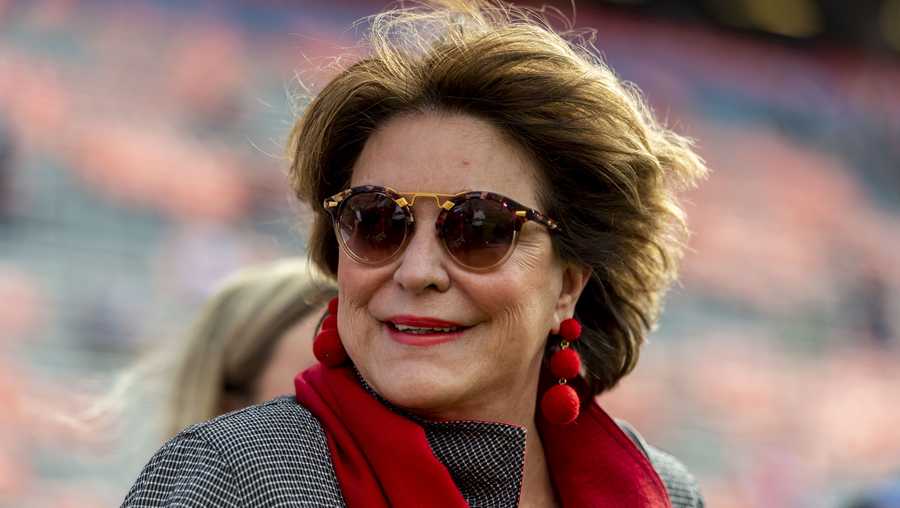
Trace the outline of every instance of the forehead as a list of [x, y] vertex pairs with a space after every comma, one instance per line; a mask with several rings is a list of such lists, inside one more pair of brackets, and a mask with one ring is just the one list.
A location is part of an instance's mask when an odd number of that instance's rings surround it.
[[449, 194], [472, 190], [495, 192], [504, 195], [531, 207], [537, 207], [537, 165], [522, 148], [507, 138], [504, 133], [486, 121], [468, 115], [436, 113], [422, 113], [392, 118], [370, 136], [354, 166], [351, 185], [376, 185], [390, 187], [402, 192], [431, 192]]

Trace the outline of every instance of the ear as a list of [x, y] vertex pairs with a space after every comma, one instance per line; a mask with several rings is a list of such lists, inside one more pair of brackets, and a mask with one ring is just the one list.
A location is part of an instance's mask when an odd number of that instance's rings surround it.
[[551, 332], [558, 335], [560, 324], [564, 320], [573, 317], [576, 304], [592, 274], [591, 268], [586, 265], [571, 263], [566, 263], [563, 269], [561, 290], [559, 295], [554, 313], [554, 319]]

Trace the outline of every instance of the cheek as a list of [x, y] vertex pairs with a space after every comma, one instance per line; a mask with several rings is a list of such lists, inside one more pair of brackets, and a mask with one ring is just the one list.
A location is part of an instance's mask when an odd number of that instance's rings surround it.
[[[353, 309], [365, 306], [371, 298], [373, 293], [377, 289], [376, 284], [377, 278], [375, 274], [378, 270], [374, 270], [368, 267], [363, 267], [346, 257], [342, 252], [339, 259], [337, 277], [341, 309]], [[343, 310], [339, 310], [339, 314], [343, 314]]]
[[561, 287], [561, 273], [549, 252], [549, 245], [521, 244], [502, 270], [488, 283], [483, 285], [479, 299], [496, 319], [497, 324], [506, 334], [514, 335], [511, 339], [519, 344], [524, 340], [542, 344], [553, 325], [552, 321]]
[[536, 277], [537, 271], [517, 271], [516, 272], [489, 277], [470, 286], [469, 296], [491, 321], [492, 333], [505, 339], [495, 342], [497, 347], [505, 350], [511, 347], [520, 348], [525, 344], [538, 343], [542, 344], [552, 326], [552, 319], [555, 301], [550, 297], [555, 286], [553, 282], [545, 277]]
[[370, 302], [384, 282], [389, 273], [382, 269], [361, 266], [349, 259], [345, 259], [342, 252], [337, 275], [339, 291], [338, 327], [342, 337], [346, 344], [348, 338], [357, 338], [367, 336], [373, 323], [368, 308]]

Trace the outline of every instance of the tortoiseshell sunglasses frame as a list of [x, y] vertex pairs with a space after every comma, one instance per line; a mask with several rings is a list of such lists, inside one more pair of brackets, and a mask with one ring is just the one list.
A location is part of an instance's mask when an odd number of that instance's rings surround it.
[[[331, 217], [336, 238], [343, 251], [358, 263], [375, 266], [385, 264], [391, 261], [404, 251], [410, 238], [410, 226], [416, 221], [412, 208], [417, 198], [433, 198], [440, 211], [435, 223], [436, 232], [446, 253], [458, 264], [469, 270], [476, 271], [489, 271], [503, 264], [514, 251], [521, 229], [527, 221], [533, 221], [546, 227], [550, 233], [560, 232], [560, 224], [539, 211], [528, 207], [500, 194], [484, 191], [468, 191], [455, 194], [447, 194], [427, 192], [401, 192], [391, 188], [371, 185], [351, 187], [324, 200], [323, 207]], [[497, 262], [485, 267], [474, 267], [464, 263], [451, 253], [442, 232], [442, 228], [450, 210], [470, 199], [480, 199], [493, 201], [512, 211], [515, 218], [513, 238], [507, 251]], [[393, 200], [404, 211], [407, 222], [407, 228], [402, 242], [392, 254], [384, 259], [373, 261], [363, 258], [352, 251], [346, 244], [340, 230], [340, 214], [343, 203], [353, 196], [365, 193], [381, 193]]]

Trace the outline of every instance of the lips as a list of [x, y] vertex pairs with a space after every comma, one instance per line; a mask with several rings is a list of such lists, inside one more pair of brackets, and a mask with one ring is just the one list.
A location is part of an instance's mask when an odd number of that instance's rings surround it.
[[455, 322], [429, 317], [405, 315], [400, 315], [391, 317], [384, 321], [387, 330], [392, 339], [402, 344], [422, 346], [439, 344], [457, 339], [470, 327]]

